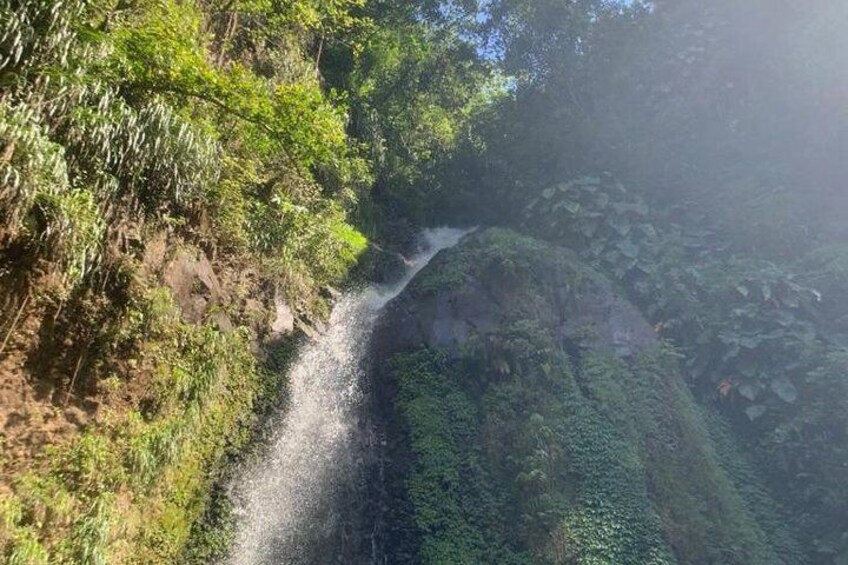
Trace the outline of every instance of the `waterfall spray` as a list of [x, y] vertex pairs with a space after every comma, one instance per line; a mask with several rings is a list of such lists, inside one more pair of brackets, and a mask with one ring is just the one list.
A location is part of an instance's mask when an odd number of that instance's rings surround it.
[[330, 541], [339, 529], [339, 514], [334, 506], [337, 494], [353, 487], [352, 482], [362, 458], [362, 443], [359, 431], [359, 409], [364, 401], [362, 387], [364, 364], [375, 323], [381, 309], [403, 290], [416, 273], [426, 265], [439, 250], [454, 246], [467, 231], [448, 228], [440, 228], [424, 232], [424, 250], [410, 261], [403, 279], [391, 286], [373, 287], [344, 296], [335, 307], [326, 332], [302, 350], [290, 372], [290, 403], [274, 434], [267, 451], [261, 461], [245, 470], [233, 486], [238, 524], [236, 537], [229, 561], [233, 565], [255, 565], [269, 563], [310, 563], [321, 550], [320, 544]]

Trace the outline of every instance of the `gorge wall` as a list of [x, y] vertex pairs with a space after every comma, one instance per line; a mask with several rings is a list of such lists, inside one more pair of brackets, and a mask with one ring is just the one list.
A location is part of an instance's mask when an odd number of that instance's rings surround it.
[[500, 229], [488, 229], [468, 236], [458, 247], [439, 254], [384, 312], [374, 338], [375, 367], [372, 399], [381, 451], [372, 482], [380, 551], [388, 563], [802, 563], [791, 528], [721, 419], [695, 403], [678, 367], [680, 357], [656, 337], [652, 328], [609, 281], [567, 251]]

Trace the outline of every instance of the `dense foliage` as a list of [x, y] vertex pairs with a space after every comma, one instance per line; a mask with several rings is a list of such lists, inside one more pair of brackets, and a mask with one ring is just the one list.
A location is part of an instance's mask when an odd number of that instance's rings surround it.
[[[352, 204], [357, 188], [368, 182], [368, 167], [346, 135], [344, 108], [327, 96], [298, 50], [300, 17], [317, 26], [339, 26], [330, 14], [296, 4], [285, 9], [261, 5], [228, 7], [234, 15], [246, 10], [251, 24], [231, 29], [216, 43], [209, 34], [225, 34], [203, 16], [217, 7], [177, 2], [137, 2], [128, 4], [92, 3], [6, 3], [4, 16], [30, 32], [31, 37], [11, 29], [7, 33], [3, 82], [4, 213], [10, 220], [2, 228], [7, 247], [23, 246], [38, 258], [45, 254], [69, 280], [62, 292], [70, 292], [118, 235], [120, 222], [142, 223], [164, 215], [182, 222], [203, 211], [217, 233], [215, 244], [233, 250], [284, 256], [287, 264], [279, 279], [292, 288], [304, 281], [328, 282], [339, 276], [364, 244], [344, 223], [344, 209]], [[276, 29], [274, 42], [291, 43], [291, 47], [271, 49], [264, 24], [273, 20]], [[264, 58], [287, 58], [289, 63], [261, 71]], [[230, 52], [230, 42], [260, 52], [256, 55]], [[329, 248], [317, 254], [315, 238]]]
[[804, 551], [812, 562], [830, 563], [848, 556], [844, 471], [848, 434], [843, 407], [846, 400], [844, 255], [845, 249], [844, 132], [848, 123], [840, 100], [848, 86], [845, 34], [848, 16], [844, 3], [831, 1], [802, 6], [791, 2], [637, 2], [625, 7], [606, 2], [514, 2], [507, 0], [484, 3], [477, 13], [477, 33], [487, 52], [511, 77], [510, 94], [481, 112], [445, 174], [454, 191], [437, 200], [433, 215], [443, 213], [477, 222], [509, 225], [573, 249], [620, 282], [660, 331], [686, 353], [686, 375], [700, 401], [720, 408], [767, 474], [772, 488], [802, 523]]
[[413, 509], [408, 527], [414, 531], [421, 563], [803, 563], [795, 540], [749, 458], [740, 452], [721, 419], [694, 401], [679, 371], [680, 354], [658, 345], [624, 359], [596, 346], [587, 332], [585, 343], [563, 343], [561, 334], [536, 313], [556, 309], [558, 288], [566, 287], [577, 293], [589, 293], [598, 276], [572, 256], [507, 232], [490, 230], [465, 242], [426, 271], [410, 290], [419, 304], [430, 296], [509, 287], [509, 302], [501, 306], [497, 325], [478, 328], [458, 352], [423, 349], [399, 353], [386, 362], [389, 378], [397, 381], [396, 419], [388, 434], [407, 433], [411, 463], [404, 483]]
[[[86, 431], [49, 448], [37, 462], [20, 462], [0, 452], [0, 558], [15, 563], [169, 561], [180, 555], [209, 500], [210, 485], [224, 454], [243, 444], [257, 400], [275, 395], [279, 379], [260, 370], [254, 357], [263, 313], [252, 294], [288, 303], [299, 325], [326, 314], [325, 286], [342, 282], [372, 238], [401, 247], [420, 223], [500, 224], [573, 250], [583, 261], [612, 278], [683, 357], [678, 367], [660, 350], [632, 364], [556, 350], [528, 315], [505, 325], [495, 343], [482, 343], [459, 362], [421, 351], [395, 360], [400, 407], [418, 463], [409, 478], [421, 555], [431, 562], [578, 562], [841, 563], [848, 559], [848, 325], [845, 160], [848, 83], [848, 6], [845, 2], [733, 1], [485, 0], [407, 2], [386, 0], [0, 0], [0, 371], [17, 359], [32, 387], [54, 391], [40, 400], [57, 413], [95, 403]], [[156, 240], [212, 263], [233, 298], [226, 306], [192, 321], [179, 316], [156, 265]], [[542, 248], [517, 243], [507, 262], [519, 273]], [[420, 282], [434, 291], [456, 283], [457, 271]], [[482, 375], [495, 375], [482, 392], [469, 384]], [[669, 427], [680, 453], [658, 441]], [[211, 555], [195, 541], [190, 554]], [[775, 504], [792, 510], [784, 521]], [[798, 536], [781, 531], [782, 519]]]
[[[66, 563], [157, 562], [172, 560], [186, 542], [193, 522], [203, 508], [210, 479], [207, 470], [225, 453], [243, 444], [251, 407], [260, 388], [256, 363], [247, 346], [247, 335], [243, 332], [223, 336], [210, 326], [200, 328], [181, 323], [166, 293], [140, 297], [112, 329], [124, 344], [144, 339], [149, 344], [137, 353], [136, 362], [150, 367], [154, 374], [155, 404], [109, 415], [102, 423], [67, 446], [49, 450], [50, 462], [46, 471], [26, 473], [16, 478], [15, 496], [3, 501], [5, 557], [9, 563]], [[119, 397], [128, 386], [116, 375], [102, 384], [110, 396]]]
[[[0, 1], [0, 296], [3, 346], [28, 362], [8, 369], [33, 375], [32, 386], [59, 391], [42, 401], [58, 415], [71, 407], [98, 413], [80, 437], [64, 439], [35, 462], [0, 457], [3, 485], [0, 560], [16, 563], [168, 562], [178, 558], [209, 497], [210, 484], [224, 456], [242, 443], [258, 398], [275, 398], [280, 377], [260, 372], [254, 359], [268, 295], [287, 302], [298, 319], [318, 318], [327, 312], [322, 287], [342, 282], [368, 242], [352, 218], [373, 234], [380, 216], [368, 192], [377, 177], [398, 191], [424, 180], [432, 163], [450, 154], [486, 69], [433, 5], [416, 11], [406, 6], [360, 0], [313, 1], [124, 0], [19, 1]], [[212, 263], [229, 298], [199, 319], [185, 319], [185, 304], [171, 305], [160, 265], [180, 251]], [[464, 70], [445, 75], [462, 58]], [[193, 555], [209, 555], [194, 543]]]

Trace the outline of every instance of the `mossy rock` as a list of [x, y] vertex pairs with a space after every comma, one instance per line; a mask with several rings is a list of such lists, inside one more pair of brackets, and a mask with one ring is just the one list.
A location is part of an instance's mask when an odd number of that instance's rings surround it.
[[573, 254], [503, 229], [489, 229], [469, 236], [457, 248], [440, 253], [413, 281], [401, 296], [390, 304], [382, 321], [378, 344], [389, 349], [403, 350], [418, 346], [435, 347], [455, 352], [464, 347], [472, 336], [481, 335], [516, 320], [533, 320], [559, 343], [572, 347], [586, 347], [626, 356], [654, 345], [656, 337], [652, 328], [634, 307], [620, 296], [609, 281], [585, 265]]
[[375, 487], [378, 547], [388, 562], [451, 563], [712, 564], [787, 564], [800, 562], [794, 539], [750, 464], [745, 460], [721, 419], [697, 406], [679, 374], [677, 356], [659, 341], [638, 311], [617, 293], [614, 285], [568, 252], [504, 230], [494, 229], [471, 234], [454, 249], [440, 253], [385, 311], [374, 339], [376, 365], [372, 384], [381, 448], [381, 473]]

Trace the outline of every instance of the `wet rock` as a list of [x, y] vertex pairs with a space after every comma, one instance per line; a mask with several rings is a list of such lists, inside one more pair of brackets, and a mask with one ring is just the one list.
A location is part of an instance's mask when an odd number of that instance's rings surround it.
[[404, 293], [387, 307], [377, 332], [376, 347], [383, 352], [395, 352], [421, 347], [436, 348], [455, 354], [473, 337], [480, 337], [498, 329], [505, 320], [526, 318], [535, 320], [554, 335], [561, 345], [571, 348], [576, 346], [628, 356], [654, 345], [657, 339], [653, 329], [634, 306], [620, 296], [607, 279], [584, 264], [571, 252], [546, 245], [504, 230], [487, 230], [470, 236], [456, 248], [437, 256]]
[[324, 298], [331, 301], [336, 301], [341, 298], [343, 292], [331, 286], [325, 286], [320, 289], [320, 295]]
[[408, 262], [402, 254], [382, 248], [378, 245], [371, 243], [361, 257], [359, 269], [366, 279], [377, 284], [390, 284], [396, 282], [401, 279], [404, 275], [408, 266]]

